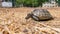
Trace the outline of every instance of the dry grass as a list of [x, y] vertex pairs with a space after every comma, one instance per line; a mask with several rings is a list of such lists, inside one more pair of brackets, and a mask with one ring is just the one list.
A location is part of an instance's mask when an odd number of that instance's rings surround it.
[[[60, 34], [60, 31], [59, 31], [60, 29], [59, 29], [60, 28], [60, 8], [44, 8], [47, 9], [51, 14], [54, 17], [54, 20], [50, 20], [50, 21], [40, 21], [40, 22], [38, 22], [31, 19], [30, 19], [27, 21], [25, 19], [26, 16], [29, 12], [33, 11], [35, 8], [0, 8], [0, 31], [1, 33], [0, 34], [2, 34], [3, 31], [6, 31], [6, 32], [3, 32], [7, 34], [7, 33], [10, 33], [10, 34]], [[40, 8], [39, 8], [40, 9]], [[57, 29], [56, 29], [57, 28]], [[58, 29], [59, 29], [59, 30]]]

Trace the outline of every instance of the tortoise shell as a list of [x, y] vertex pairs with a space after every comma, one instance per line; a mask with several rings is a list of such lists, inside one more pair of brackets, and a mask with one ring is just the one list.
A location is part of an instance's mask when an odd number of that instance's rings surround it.
[[[38, 20], [36, 21], [41, 20], [47, 20], [52, 19], [52, 15], [49, 13], [50, 12], [45, 9], [36, 9], [34, 10], [30, 13], [26, 16], [28, 16], [34, 19], [34, 20]], [[31, 16], [29, 16], [29, 15], [30, 15]]]

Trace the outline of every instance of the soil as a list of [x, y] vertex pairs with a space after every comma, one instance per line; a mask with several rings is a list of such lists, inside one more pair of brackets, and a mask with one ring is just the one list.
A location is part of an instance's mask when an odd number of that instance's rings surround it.
[[[37, 8], [32, 8], [23, 7], [19, 8], [0, 8], [0, 30], [1, 34], [2, 34], [3, 31], [8, 31], [8, 33], [12, 34], [16, 33], [14, 34], [56, 34], [57, 32], [51, 29], [53, 28], [57, 28], [60, 29], [60, 7], [58, 8], [59, 7], [55, 8], [57, 7], [53, 8], [39, 8], [41, 7]], [[29, 13], [35, 9], [47, 9], [53, 17], [54, 19], [53, 20], [45, 21], [38, 21], [40, 22], [36, 21], [35, 21], [32, 19], [31, 18], [27, 20], [25, 18], [27, 15]], [[52, 28], [46, 27], [48, 26], [52, 27]], [[45, 24], [47, 26], [44, 26]], [[42, 25], [43, 23], [44, 25]], [[42, 23], [42, 24], [41, 25], [41, 23]], [[41, 28], [41, 29], [40, 30], [40, 28]], [[59, 34], [60, 32], [58, 33]]]

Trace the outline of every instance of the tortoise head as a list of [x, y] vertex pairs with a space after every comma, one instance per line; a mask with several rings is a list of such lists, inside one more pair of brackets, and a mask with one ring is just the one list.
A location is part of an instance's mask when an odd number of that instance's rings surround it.
[[26, 14], [28, 15], [24, 18], [27, 19], [28, 19], [32, 17], [32, 14], [28, 13], [30, 14]]

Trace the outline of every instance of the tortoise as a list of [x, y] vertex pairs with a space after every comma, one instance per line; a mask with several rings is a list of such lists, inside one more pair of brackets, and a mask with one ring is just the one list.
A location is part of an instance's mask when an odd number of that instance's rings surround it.
[[27, 19], [31, 18], [37, 21], [44, 21], [53, 19], [52, 15], [51, 15], [47, 9], [37, 9], [33, 10], [30, 14], [29, 12], [25, 18], [26, 19]]

